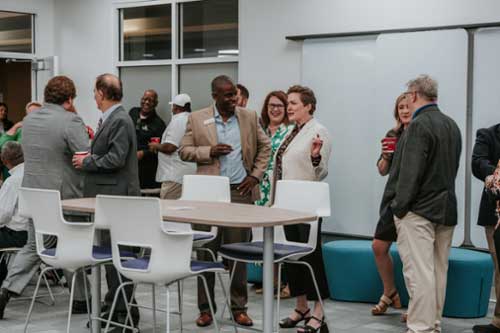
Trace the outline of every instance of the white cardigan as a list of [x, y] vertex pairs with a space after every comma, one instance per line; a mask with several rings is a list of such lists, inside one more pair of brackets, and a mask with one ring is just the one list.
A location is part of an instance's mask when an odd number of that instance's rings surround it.
[[[282, 180], [296, 180], [319, 181], [323, 180], [328, 175], [328, 164], [331, 153], [331, 139], [327, 129], [313, 118], [306, 123], [289, 145], [283, 154], [282, 161]], [[318, 134], [323, 141], [323, 145], [321, 149], [321, 163], [316, 167], [312, 166], [311, 155], [311, 148], [313, 140]]]

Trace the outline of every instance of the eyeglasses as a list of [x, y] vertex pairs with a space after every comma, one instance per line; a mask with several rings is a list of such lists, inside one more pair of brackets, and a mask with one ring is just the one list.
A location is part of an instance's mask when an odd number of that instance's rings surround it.
[[268, 109], [283, 109], [286, 107], [282, 104], [270, 104], [272, 103], [268, 104]]

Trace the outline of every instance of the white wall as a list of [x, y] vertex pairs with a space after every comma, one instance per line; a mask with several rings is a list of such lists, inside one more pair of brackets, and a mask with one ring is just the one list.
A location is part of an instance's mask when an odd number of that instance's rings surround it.
[[[239, 81], [249, 88], [251, 95], [249, 106], [259, 109], [266, 93], [277, 88], [286, 90], [290, 85], [301, 81], [301, 43], [286, 40], [284, 36], [293, 35], [348, 32], [359, 31], [421, 27], [500, 21], [500, 0], [483, 0], [479, 2], [467, 0], [421, 0], [417, 1], [405, 0], [285, 0], [241, 0], [240, 5], [240, 48]], [[319, 101], [319, 109], [321, 112], [321, 101]]]
[[113, 15], [112, 0], [54, 0], [54, 7], [55, 29], [54, 34], [56, 55], [59, 55], [60, 69], [60, 74], [69, 76], [74, 80], [77, 91], [77, 97], [75, 101], [77, 110], [87, 124], [95, 128], [97, 123], [99, 113], [93, 98], [93, 86], [95, 78], [100, 74], [108, 72], [115, 73], [116, 69], [113, 64], [113, 45], [114, 39], [113, 32], [117, 25], [117, 20]]

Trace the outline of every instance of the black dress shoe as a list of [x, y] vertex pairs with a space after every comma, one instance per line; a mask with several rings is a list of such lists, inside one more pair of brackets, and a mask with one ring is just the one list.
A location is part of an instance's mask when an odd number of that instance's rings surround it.
[[11, 296], [11, 294], [7, 289], [3, 288], [1, 288], [0, 291], [0, 320], [4, 318], [4, 311], [7, 304], [8, 303]]
[[472, 329], [474, 333], [500, 333], [500, 328], [497, 327], [491, 324], [487, 324], [489, 325], [474, 325]]

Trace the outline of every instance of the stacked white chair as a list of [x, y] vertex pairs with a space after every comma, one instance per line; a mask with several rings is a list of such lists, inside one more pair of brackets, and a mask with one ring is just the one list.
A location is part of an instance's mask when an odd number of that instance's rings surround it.
[[[313, 268], [307, 262], [301, 261], [301, 258], [315, 251], [316, 247], [322, 245], [317, 243], [318, 224], [319, 218], [330, 216], [330, 195], [328, 183], [322, 182], [290, 180], [281, 180], [277, 182], [274, 203], [272, 207], [299, 211], [308, 213], [312, 213], [318, 216], [317, 220], [309, 223], [310, 229], [307, 243], [293, 242], [286, 239], [283, 226], [274, 227], [274, 262], [278, 264], [278, 285], [281, 281], [281, 265], [285, 263], [305, 265], [309, 270], [313, 278], [314, 285], [321, 305], [323, 307]], [[237, 262], [256, 263], [263, 264], [263, 228], [252, 228], [252, 242], [227, 244], [222, 246], [220, 253], [222, 257]], [[279, 321], [279, 292], [277, 305], [278, 313], [277, 318]], [[234, 278], [231, 276], [230, 281]]]
[[[98, 247], [93, 245], [95, 227], [94, 223], [82, 222], [69, 223], [63, 217], [59, 191], [27, 188], [20, 188], [20, 211], [25, 211], [24, 216], [30, 216], [34, 222], [37, 252], [43, 262], [50, 266], [42, 271], [37, 283], [25, 324], [25, 332], [27, 329], [42, 277], [46, 270], [55, 268], [68, 270], [74, 272], [73, 278], [71, 282], [71, 290], [69, 304], [67, 327], [67, 332], [70, 332], [73, 297], [76, 277], [79, 273], [84, 275], [87, 309], [90, 309], [87, 289], [85, 269], [91, 266], [105, 263], [111, 261], [111, 254], [108, 249]], [[48, 235], [57, 237], [57, 244], [55, 248], [45, 248], [44, 237]]]
[[[116, 293], [111, 309], [110, 318], [113, 313], [119, 292], [124, 286], [139, 283], [148, 283], [154, 285], [162, 285], [167, 287], [167, 307], [166, 312], [167, 332], [170, 332], [170, 315], [169, 286], [188, 277], [198, 276], [202, 279], [209, 301], [210, 310], [213, 314], [213, 306], [208, 295], [208, 289], [205, 277], [201, 274], [208, 272], [219, 273], [224, 271], [223, 264], [216, 262], [206, 262], [192, 261], [191, 256], [193, 241], [193, 232], [188, 230], [169, 230], [163, 226], [160, 200], [156, 198], [110, 196], [98, 195], [97, 200], [105, 217], [111, 226], [111, 232], [113, 263], [119, 273], [131, 280], [121, 284]], [[128, 260], [119, 255], [122, 247], [137, 247], [149, 249], [151, 255], [140, 258]], [[218, 331], [217, 323], [214, 318], [215, 329]]]

